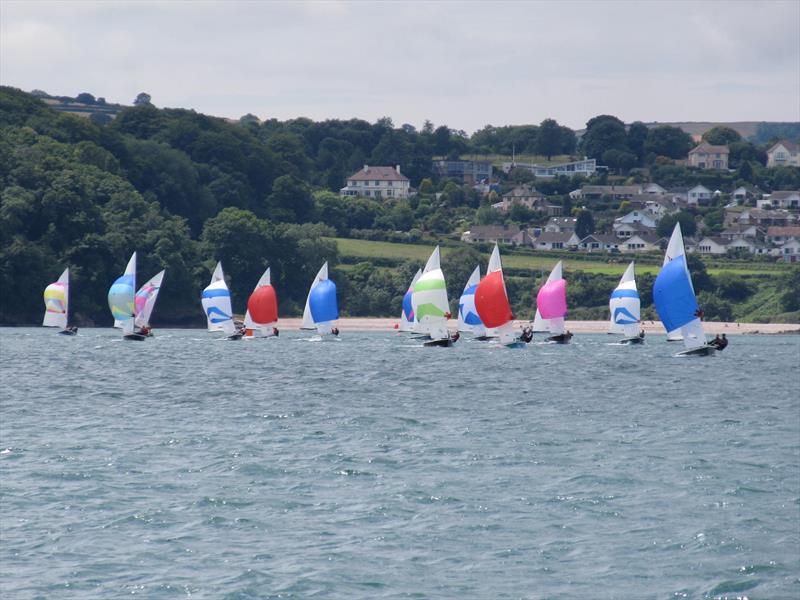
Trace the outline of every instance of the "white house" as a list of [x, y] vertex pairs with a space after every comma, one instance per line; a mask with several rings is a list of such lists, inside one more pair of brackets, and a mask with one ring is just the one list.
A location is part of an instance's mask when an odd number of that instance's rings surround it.
[[711, 199], [713, 194], [711, 190], [702, 185], [697, 185], [687, 191], [687, 201], [689, 205], [708, 204]]
[[658, 236], [653, 234], [639, 234], [637, 235], [633, 235], [621, 243], [620, 250], [623, 253], [639, 253], [655, 251], [660, 251], [660, 248], [658, 244], [659, 240]]
[[789, 262], [796, 262], [800, 261], [800, 238], [792, 238], [784, 243], [779, 249], [782, 260]]
[[501, 202], [492, 204], [492, 208], [504, 212], [508, 212], [513, 206], [518, 205], [524, 206], [529, 209], [540, 208], [546, 206], [546, 197], [530, 186], [522, 185], [515, 188], [502, 196]]
[[728, 241], [741, 237], [758, 238], [761, 232], [755, 225], [739, 224], [733, 224], [722, 232], [719, 236]]
[[579, 247], [578, 245], [579, 250], [592, 253], [593, 252], [609, 252], [620, 251], [621, 240], [612, 235], [596, 234], [591, 234], [580, 240]]
[[767, 152], [767, 167], [788, 166], [800, 166], [800, 146], [793, 142], [786, 140], [781, 140], [774, 144]]
[[624, 239], [629, 238], [635, 235], [649, 235], [654, 234], [655, 230], [654, 228], [645, 226], [640, 223], [621, 223], [615, 222], [613, 225], [614, 235], [619, 238]]
[[776, 245], [781, 245], [793, 238], [800, 239], [800, 227], [796, 226], [771, 226], [767, 228], [766, 237], [766, 242]]
[[800, 208], [800, 191], [790, 190], [785, 191], [773, 191], [768, 197], [764, 199], [764, 203], [769, 204], [772, 208], [791, 209], [796, 209]]
[[758, 255], [765, 255], [769, 253], [769, 247], [766, 245], [752, 238], [745, 238], [736, 238], [727, 244], [727, 250], [734, 250], [745, 249], [750, 253]]
[[363, 196], [377, 198], [407, 198], [409, 194], [410, 180], [400, 173], [400, 164], [395, 167], [383, 166], [372, 166], [364, 165], [362, 169], [348, 177], [346, 186], [340, 190], [340, 196]]
[[648, 183], [643, 189], [643, 194], [658, 195], [667, 195], [667, 190], [658, 184], [656, 183]]
[[712, 169], [717, 170], [728, 170], [728, 164], [729, 150], [727, 145], [712, 145], [705, 142], [703, 142], [691, 150], [688, 155], [688, 166], [706, 170]]
[[616, 218], [614, 223], [625, 224], [629, 224], [638, 223], [645, 227], [654, 228], [658, 225], [659, 217], [648, 210], [633, 210], [621, 217]]
[[722, 255], [727, 253], [727, 242], [724, 238], [707, 236], [700, 240], [695, 247], [695, 252], [701, 254]]
[[543, 232], [535, 241], [535, 248], [539, 250], [560, 250], [577, 247], [580, 243], [580, 240], [573, 230], [563, 232]]

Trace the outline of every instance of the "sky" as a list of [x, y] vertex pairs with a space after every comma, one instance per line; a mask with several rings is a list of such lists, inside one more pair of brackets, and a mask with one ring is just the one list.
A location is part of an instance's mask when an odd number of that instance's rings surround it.
[[63, 1], [59, 2], [0, 0], [0, 83], [26, 90], [40, 89], [54, 95], [74, 96], [84, 91], [112, 102], [130, 104], [139, 92], [148, 92], [155, 106], [189, 108], [208, 115], [236, 118], [251, 112], [260, 118], [360, 118], [371, 122], [388, 115], [396, 126], [407, 123], [419, 128], [427, 120], [471, 133], [487, 125], [537, 124], [547, 117], [578, 130], [595, 114], [612, 114], [626, 121], [800, 121], [800, 0], [731, 2], [724, 1], [404, 2], [361, 2]]

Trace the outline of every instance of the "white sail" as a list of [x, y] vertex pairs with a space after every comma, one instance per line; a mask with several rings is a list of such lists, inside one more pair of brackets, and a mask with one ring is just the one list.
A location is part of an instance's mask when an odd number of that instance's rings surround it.
[[160, 289], [165, 272], [165, 270], [162, 270], [142, 286], [137, 293], [135, 299], [136, 313], [135, 326], [140, 327], [149, 326], [151, 317]]
[[422, 275], [415, 285], [412, 295], [412, 304], [415, 315], [420, 324], [420, 332], [430, 335], [433, 340], [449, 339], [449, 333], [447, 327], [447, 320], [450, 314], [445, 279], [439, 263], [440, 251], [438, 245], [429, 258]]
[[[135, 284], [136, 272], [136, 252], [134, 251], [128, 263], [124, 272], [124, 275], [133, 275]], [[115, 319], [114, 322], [113, 327], [118, 328], [122, 328], [123, 322], [119, 320]]]
[[[413, 292], [413, 287], [414, 285], [422, 275], [422, 270], [418, 269], [412, 280], [408, 290], [404, 296], [403, 301], [403, 305], [401, 310], [401, 314], [399, 327], [399, 331], [408, 332], [415, 332], [418, 324], [416, 319], [414, 316], [413, 320], [409, 320], [406, 316], [407, 309], [410, 308], [411, 300], [411, 295]], [[413, 313], [413, 308], [410, 312]]]
[[665, 254], [664, 260], [662, 264], [662, 267], [676, 257], [685, 255], [685, 250], [679, 221], [677, 222], [670, 238]]
[[[247, 308], [244, 319], [244, 324], [247, 329], [258, 330], [265, 334], [266, 326], [262, 326], [255, 323], [251, 318], [249, 309]], [[271, 285], [271, 269], [269, 266], [262, 275], [255, 287], [254, 291], [258, 289], [260, 286]], [[271, 323], [269, 328], [271, 332]]]
[[[553, 331], [550, 321], [542, 317], [538, 308], [537, 308], [534, 319], [533, 328], [533, 332], [550, 332], [555, 335], [559, 333]], [[562, 260], [557, 263], [549, 275], [545, 283], [558, 280], [562, 278]], [[561, 329], [560, 333], [564, 333], [563, 320], [562, 318]]]
[[[304, 310], [303, 319], [301, 329], [307, 329], [312, 330], [317, 328], [312, 316], [310, 305], [310, 299], [312, 290], [323, 281], [328, 279], [328, 262], [326, 261], [320, 269], [310, 287]], [[330, 324], [325, 332], [326, 333], [330, 333]]]
[[66, 268], [59, 277], [57, 281], [47, 286], [44, 292], [44, 299], [46, 309], [43, 320], [43, 326], [66, 328], [68, 323], [69, 289], [69, 268]]
[[612, 293], [609, 301], [610, 315], [610, 323], [609, 332], [623, 334], [627, 337], [634, 337], [639, 333], [640, 323], [640, 300], [635, 280], [635, 268], [633, 260], [622, 276], [618, 285]]
[[466, 284], [459, 302], [458, 323], [458, 332], [469, 332], [476, 336], [482, 336], [486, 335], [486, 329], [480, 321], [475, 304], [475, 295], [476, 289], [480, 281], [480, 266], [476, 266], [469, 278]]
[[209, 284], [203, 291], [201, 298], [202, 305], [207, 318], [208, 331], [222, 331], [228, 335], [235, 334], [235, 328], [230, 294], [224, 278], [221, 262], [218, 262]]

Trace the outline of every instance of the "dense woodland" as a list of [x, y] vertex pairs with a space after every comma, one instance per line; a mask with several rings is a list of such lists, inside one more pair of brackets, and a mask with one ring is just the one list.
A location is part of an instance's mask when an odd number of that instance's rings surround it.
[[[711, 143], [730, 143], [733, 173], [700, 173], [670, 164], [670, 158], [685, 157], [692, 139], [676, 127], [625, 126], [617, 117], [603, 116], [590, 120], [578, 147], [576, 133], [548, 118], [538, 126], [486, 127], [472, 135], [426, 122], [422, 130], [384, 118], [373, 124], [358, 119], [317, 122], [306, 119], [260, 121], [249, 114], [235, 123], [180, 109], [157, 109], [145, 94], [109, 122], [55, 112], [36, 97], [11, 88], [0, 88], [0, 323], [39, 323], [42, 314], [42, 289], [68, 265], [72, 270], [71, 308], [77, 324], [110, 325], [111, 319], [105, 299], [109, 284], [121, 273], [133, 249], [138, 251], [140, 283], [162, 268], [168, 269], [155, 318], [156, 324], [203, 324], [199, 295], [218, 259], [223, 262], [237, 312], [243, 312], [246, 299], [264, 268], [271, 265], [282, 316], [299, 314], [311, 279], [325, 259], [332, 265], [343, 316], [397, 314], [401, 298], [418, 264], [412, 262], [340, 264], [334, 236], [448, 243], [453, 233], [477, 223], [529, 222], [537, 216], [517, 212], [501, 218], [476, 191], [455, 181], [435, 179], [430, 172], [433, 157], [531, 152], [545, 156], [587, 154], [613, 169], [596, 177], [599, 184], [609, 177], [636, 179], [655, 172], [666, 185], [701, 183], [725, 190], [745, 180], [766, 190], [800, 188], [799, 169], [764, 169], [764, 146], [738, 139], [732, 130], [709, 131]], [[419, 193], [410, 199], [341, 198], [336, 192], [362, 164], [400, 165]], [[710, 317], [736, 318], [735, 306], [758, 293], [758, 283], [719, 281], [707, 275], [697, 259], [695, 285], [706, 297]], [[614, 277], [578, 273], [569, 282], [573, 317], [602, 318]], [[477, 262], [485, 264], [486, 256], [466, 247], [443, 265], [453, 299]], [[509, 288], [519, 318], [532, 315], [535, 275], [510, 277]], [[563, 179], [536, 183], [537, 189], [568, 205], [568, 193], [582, 181]], [[776, 305], [774, 313], [798, 310], [789, 296]], [[527, 177], [514, 171], [503, 183], [507, 188]], [[784, 276], [799, 287], [797, 271]], [[645, 299], [649, 282], [646, 276], [642, 281]]]

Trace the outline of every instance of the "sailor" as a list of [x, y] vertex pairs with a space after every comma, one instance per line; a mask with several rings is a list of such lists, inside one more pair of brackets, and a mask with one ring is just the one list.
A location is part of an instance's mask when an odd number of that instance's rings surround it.
[[728, 345], [728, 341], [725, 333], [722, 333], [722, 338], [717, 345], [718, 350], [720, 351], [724, 350], [727, 346]]
[[644, 339], [645, 335], [645, 331], [642, 329], [639, 334], [639, 338]]
[[716, 337], [709, 344], [710, 346], [714, 346], [718, 348], [722, 342], [722, 341], [719, 334], [716, 334]]
[[460, 334], [457, 330], [451, 337], [451, 339], [452, 343], [453, 343], [457, 342], [460, 337]]
[[339, 331], [337, 327], [333, 327], [331, 331], [331, 332], [334, 336], [338, 336], [339, 335]]
[[277, 327], [273, 327], [272, 334], [273, 332], [273, 336], [278, 337], [279, 335], [279, 331]]

